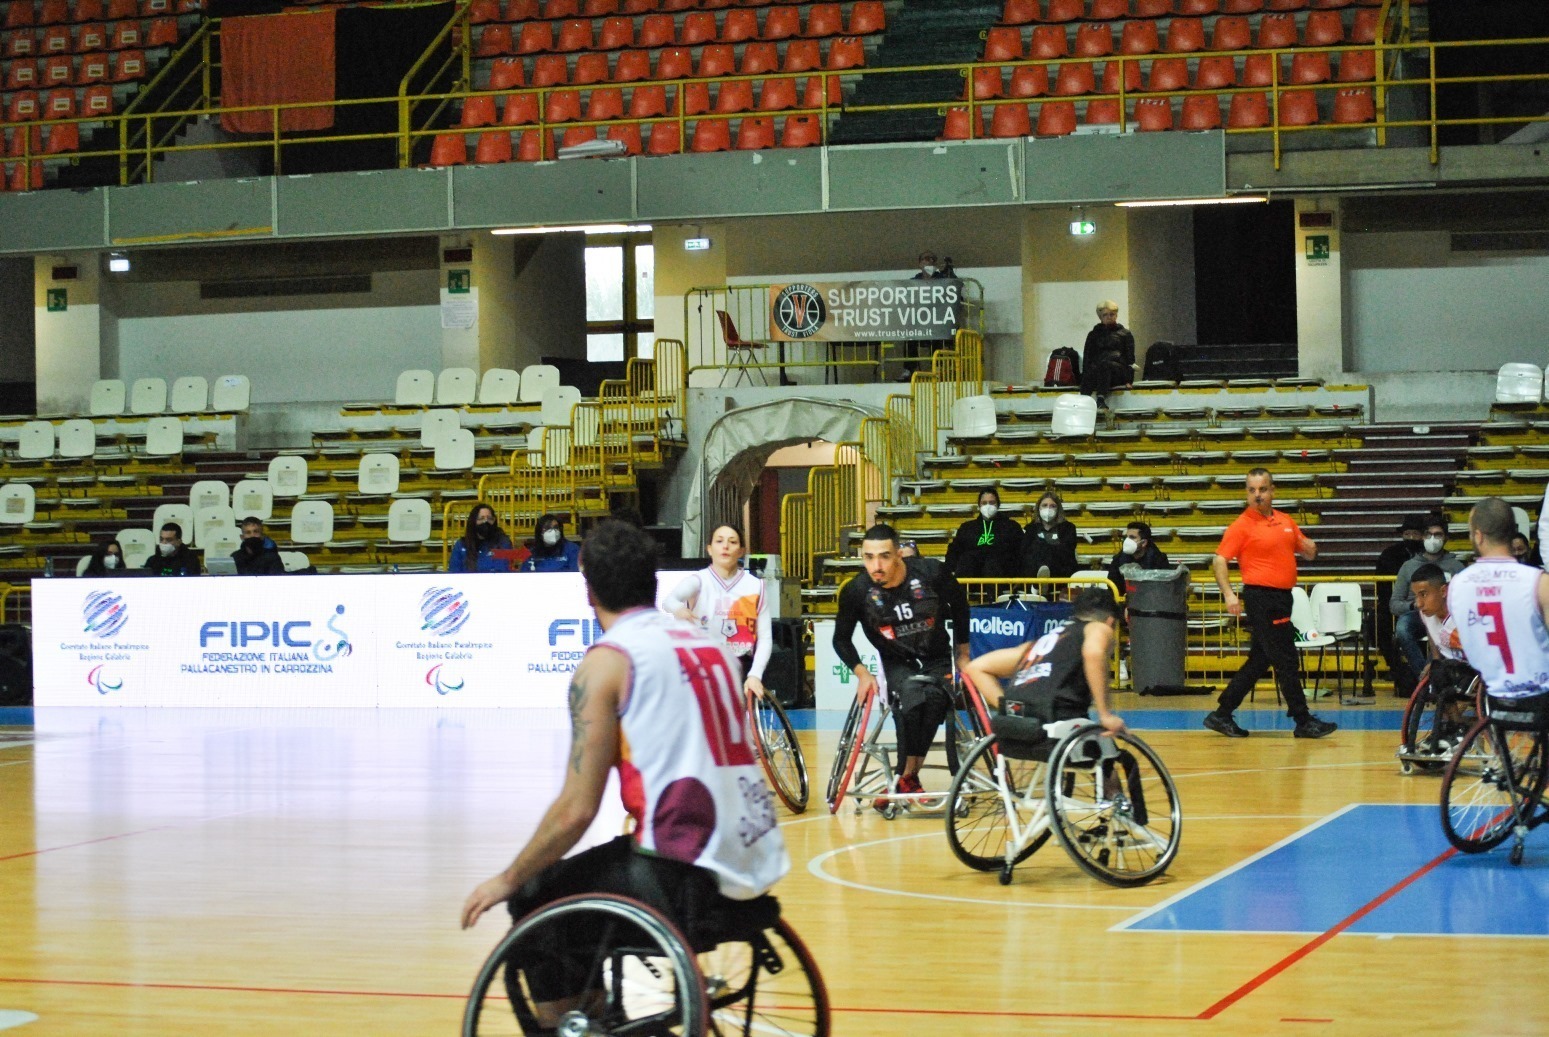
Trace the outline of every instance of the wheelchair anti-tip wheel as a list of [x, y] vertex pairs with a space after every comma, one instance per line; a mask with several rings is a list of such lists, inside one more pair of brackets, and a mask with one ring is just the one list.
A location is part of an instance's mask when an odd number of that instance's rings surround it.
[[756, 745], [760, 760], [774, 792], [789, 809], [796, 813], [802, 813], [808, 805], [809, 787], [806, 765], [795, 731], [783, 709], [771, 693], [761, 697], [751, 695], [750, 714], [756, 736]]
[[956, 857], [968, 867], [982, 871], [1001, 870], [1002, 884], [1010, 882], [1012, 866], [1029, 858], [1048, 841], [1050, 833], [1046, 828], [1008, 862], [1006, 855], [1013, 839], [1010, 812], [1015, 812], [1018, 829], [1026, 831], [1045, 808], [1045, 795], [1040, 762], [1010, 759], [997, 752], [994, 736], [982, 737], [967, 754], [950, 787], [946, 817], [948, 843]]
[[[706, 1032], [708, 1010], [703, 980], [683, 935], [665, 918], [642, 902], [611, 895], [585, 895], [566, 898], [539, 908], [517, 921], [489, 956], [478, 975], [464, 1013], [463, 1037], [523, 1034], [583, 1036], [592, 1034], [695, 1037]], [[543, 1019], [539, 1003], [557, 1006], [558, 1019]]]
[[720, 1037], [739, 1035], [746, 1037], [826, 1037], [830, 1032], [828, 995], [820, 973], [806, 946], [783, 918], [750, 940], [729, 940], [698, 956], [698, 966], [703, 977], [709, 1006], [709, 1032]]
[[[1046, 774], [1046, 796], [1054, 834], [1078, 866], [1099, 880], [1121, 887], [1142, 885], [1163, 874], [1176, 854], [1181, 836], [1181, 809], [1173, 781], [1159, 757], [1141, 739], [1126, 732], [1104, 737], [1098, 724], [1088, 724], [1069, 734], [1052, 750]], [[1111, 738], [1111, 751], [1105, 751], [1103, 740]]]
[[1541, 738], [1532, 731], [1499, 729], [1486, 718], [1478, 721], [1466, 737], [1444, 772], [1441, 793], [1441, 820], [1447, 840], [1462, 853], [1479, 853], [1494, 848], [1511, 835], [1516, 821], [1516, 803], [1525, 798], [1536, 804], [1545, 787], [1546, 771], [1549, 767]]

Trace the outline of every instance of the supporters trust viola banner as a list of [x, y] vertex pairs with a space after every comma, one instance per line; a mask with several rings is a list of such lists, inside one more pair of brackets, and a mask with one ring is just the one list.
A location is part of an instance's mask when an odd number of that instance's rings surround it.
[[940, 340], [953, 338], [960, 324], [964, 296], [963, 283], [955, 278], [886, 281], [803, 282], [769, 287], [771, 339], [789, 341], [883, 341]]

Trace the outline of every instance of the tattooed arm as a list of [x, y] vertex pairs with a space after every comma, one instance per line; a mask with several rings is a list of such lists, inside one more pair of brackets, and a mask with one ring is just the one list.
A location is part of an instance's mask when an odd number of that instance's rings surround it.
[[462, 911], [462, 926], [467, 929], [488, 909], [508, 899], [528, 881], [565, 856], [582, 837], [597, 814], [609, 773], [617, 761], [619, 749], [619, 705], [629, 680], [628, 658], [615, 650], [595, 650], [588, 653], [574, 674], [569, 692], [572, 736], [562, 789], [541, 820], [534, 835], [507, 869], [478, 886], [469, 896]]

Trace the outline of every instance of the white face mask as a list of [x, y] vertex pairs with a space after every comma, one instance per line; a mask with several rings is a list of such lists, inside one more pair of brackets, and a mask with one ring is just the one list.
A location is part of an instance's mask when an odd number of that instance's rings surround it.
[[985, 504], [979, 506], [978, 510], [983, 519], [987, 521], [993, 519], [998, 512], [998, 507], [993, 504]]
[[922, 271], [928, 275], [934, 275], [937, 271], [938, 268], [933, 265], [927, 264], [922, 266]]
[[103, 557], [104, 568], [111, 570], [117, 568], [119, 563], [118, 556], [110, 554]]
[[1436, 554], [1440, 552], [1445, 544], [1443, 538], [1431, 536], [1424, 539], [1424, 550], [1428, 553]]
[[158, 545], [158, 551], [163, 556], [170, 556], [176, 551], [176, 544], [161, 542]]
[[1058, 513], [1058, 509], [1051, 507], [1041, 507], [1039, 510], [1039, 516], [1045, 523], [1054, 521]]
[[556, 529], [548, 529], [542, 535], [542, 539], [545, 544], [552, 547], [560, 543], [561, 537], [560, 531]]
[[1127, 555], [1134, 555], [1138, 553], [1139, 549], [1139, 544], [1137, 540], [1126, 537], [1123, 542], [1122, 547], [1123, 553]]

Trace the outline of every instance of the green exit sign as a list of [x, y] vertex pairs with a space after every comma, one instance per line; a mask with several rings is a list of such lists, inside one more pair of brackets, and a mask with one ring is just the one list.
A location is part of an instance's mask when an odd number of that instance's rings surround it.
[[448, 293], [453, 294], [466, 294], [470, 292], [471, 282], [471, 271], [467, 269], [453, 269], [447, 271], [448, 285]]
[[1096, 227], [1095, 222], [1088, 220], [1077, 220], [1071, 222], [1069, 226], [1069, 233], [1073, 236], [1089, 236], [1095, 234]]
[[47, 312], [66, 312], [68, 307], [67, 296], [67, 289], [63, 288], [47, 289], [46, 298]]

